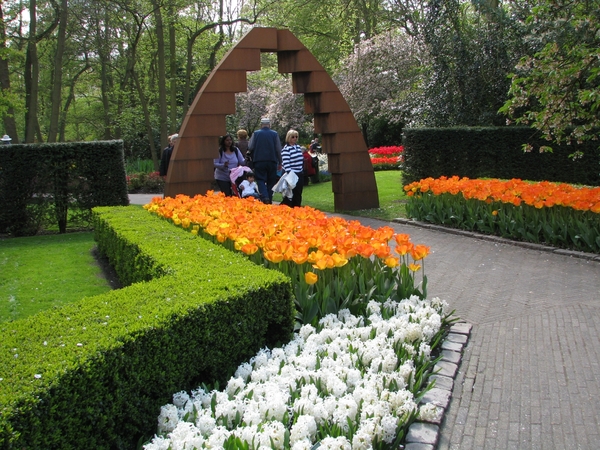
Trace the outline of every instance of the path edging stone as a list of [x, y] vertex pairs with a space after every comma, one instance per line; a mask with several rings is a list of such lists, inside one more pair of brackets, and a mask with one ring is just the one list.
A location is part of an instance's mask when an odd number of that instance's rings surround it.
[[468, 341], [472, 328], [472, 324], [464, 322], [458, 322], [451, 326], [447, 337], [442, 343], [441, 359], [434, 367], [433, 372], [428, 381], [435, 381], [435, 386], [426, 393], [420, 401], [420, 405], [430, 403], [436, 406], [436, 413], [434, 417], [427, 420], [418, 420], [411, 424], [407, 433], [405, 450], [434, 450], [439, 440], [440, 428], [445, 413], [450, 403], [454, 382], [462, 356], [463, 351]]

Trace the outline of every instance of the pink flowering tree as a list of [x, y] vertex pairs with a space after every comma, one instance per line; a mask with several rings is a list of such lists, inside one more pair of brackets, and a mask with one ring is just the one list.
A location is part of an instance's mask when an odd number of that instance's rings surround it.
[[[376, 123], [381, 122], [397, 124], [399, 129], [410, 120], [418, 106], [421, 93], [419, 87], [422, 82], [422, 69], [427, 63], [425, 54], [416, 39], [401, 32], [389, 32], [361, 42], [355, 47], [354, 52], [347, 57], [341, 65], [341, 70], [335, 75], [335, 80], [340, 90], [346, 99], [365, 135], [369, 145], [381, 145], [381, 142], [374, 142]], [[400, 135], [391, 135], [386, 141], [399, 144]]]

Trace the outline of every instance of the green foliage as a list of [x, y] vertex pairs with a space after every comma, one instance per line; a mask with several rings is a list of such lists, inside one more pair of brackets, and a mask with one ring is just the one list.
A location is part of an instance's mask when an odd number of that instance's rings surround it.
[[130, 175], [136, 173], [150, 173], [155, 171], [152, 159], [143, 159], [139, 158], [129, 159], [125, 161], [125, 167], [126, 173]]
[[132, 173], [127, 176], [127, 183], [128, 193], [163, 193], [165, 182], [164, 178], [159, 175], [159, 172], [153, 172], [147, 173], [141, 172], [143, 173]]
[[[454, 176], [473, 178], [491, 178], [510, 179], [514, 178], [536, 181], [552, 181], [590, 185], [600, 185], [600, 174], [598, 168], [600, 161], [600, 151], [594, 143], [589, 142], [579, 146], [571, 145], [556, 146], [553, 153], [522, 152], [522, 144], [526, 142], [533, 146], [538, 146], [546, 141], [533, 136], [530, 127], [474, 127], [472, 128], [425, 128], [405, 130], [404, 147], [404, 160], [402, 181], [404, 185], [427, 177]], [[569, 157], [575, 150], [585, 154], [576, 161], [572, 161]]]
[[72, 233], [0, 240], [0, 322], [19, 319], [49, 309], [79, 300], [84, 296], [93, 296], [110, 291], [110, 285], [101, 276], [101, 269], [95, 262], [92, 252], [94, 246], [93, 232]]
[[288, 341], [293, 325], [293, 303], [289, 281], [281, 274], [256, 266], [244, 258], [196, 237], [135, 207], [103, 208], [94, 209], [95, 229], [99, 247], [109, 256], [127, 287], [21, 320], [0, 324], [0, 371], [2, 375], [0, 395], [0, 446], [4, 448], [133, 448], [139, 440], [153, 435], [157, 413], [175, 391], [194, 388], [202, 382], [225, 381], [239, 364], [265, 345], [274, 346]]
[[292, 0], [278, 1], [275, 5], [268, 0], [260, 0], [259, 5], [263, 8], [264, 12], [260, 19], [260, 25], [287, 28], [298, 37], [330, 74], [338, 67], [343, 57], [350, 53], [355, 43], [359, 41], [361, 36], [371, 37], [379, 31], [376, 24], [379, 14], [381, 2], [378, 0], [374, 2], [361, 2], [354, 0], [344, 3], [333, 0], [310, 0], [302, 3]]
[[430, 59], [428, 78], [422, 87], [424, 99], [414, 123], [435, 127], [464, 126], [496, 126], [504, 124], [504, 118], [497, 112], [506, 100], [509, 82], [506, 76], [526, 50], [520, 12], [517, 5], [505, 5], [497, 2], [495, 7], [482, 7], [484, 2], [464, 2], [457, 0], [444, 0], [427, 3], [422, 31]]
[[466, 199], [460, 194], [454, 195], [446, 193], [437, 196], [428, 191], [411, 197], [406, 209], [408, 217], [423, 221], [461, 229], [495, 235], [516, 240], [538, 243], [543, 243], [557, 247], [590, 252], [600, 253], [600, 215], [589, 211], [581, 211], [561, 206], [545, 207], [540, 209], [524, 204], [517, 206], [508, 203], [496, 202], [488, 203], [474, 199]]
[[[542, 1], [533, 9], [527, 23], [540, 35], [545, 37], [546, 41], [541, 43], [541, 49], [532, 56], [524, 56], [511, 76], [512, 82], [509, 93], [510, 97], [500, 111], [517, 123], [530, 125], [540, 131], [546, 140], [557, 143], [579, 143], [590, 140], [595, 141], [600, 137], [600, 6], [597, 1], [586, 2]], [[571, 155], [576, 158], [581, 156], [581, 150], [575, 150]]]

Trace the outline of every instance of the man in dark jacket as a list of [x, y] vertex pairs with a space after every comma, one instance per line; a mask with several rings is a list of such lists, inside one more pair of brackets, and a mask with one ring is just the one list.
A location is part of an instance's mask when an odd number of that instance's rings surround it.
[[281, 144], [277, 132], [270, 129], [270, 118], [263, 118], [261, 121], [261, 129], [254, 132], [249, 142], [248, 147], [252, 156], [254, 168], [254, 173], [261, 197], [265, 203], [271, 203], [273, 195], [272, 187], [277, 183], [277, 169], [282, 167]]

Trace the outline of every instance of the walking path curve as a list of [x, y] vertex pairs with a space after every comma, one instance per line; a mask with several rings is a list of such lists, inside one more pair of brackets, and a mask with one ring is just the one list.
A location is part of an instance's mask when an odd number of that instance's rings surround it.
[[[425, 272], [428, 277], [428, 298], [439, 297], [447, 301], [460, 319], [473, 325], [455, 381], [451, 401], [440, 430], [437, 449], [598, 449], [600, 443], [600, 256], [565, 252], [557, 253], [547, 246], [517, 245], [513, 242], [479, 236], [470, 233], [460, 234], [407, 221], [389, 223], [371, 219], [343, 216], [375, 228], [388, 224], [398, 232], [410, 234], [412, 243], [430, 245], [431, 253], [425, 260]], [[147, 204], [154, 195], [131, 197], [133, 204]]]

